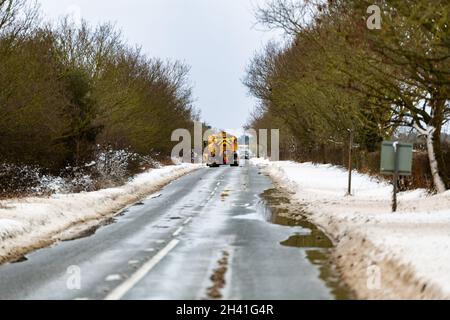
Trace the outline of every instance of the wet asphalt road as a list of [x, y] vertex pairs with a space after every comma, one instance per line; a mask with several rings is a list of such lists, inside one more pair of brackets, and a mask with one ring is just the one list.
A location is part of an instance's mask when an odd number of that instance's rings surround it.
[[211, 276], [219, 266], [218, 261], [226, 254], [225, 286], [218, 289], [223, 299], [334, 299], [333, 295], [319, 275], [319, 268], [308, 260], [304, 249], [283, 246], [279, 244], [293, 235], [310, 232], [300, 227], [287, 227], [266, 222], [264, 205], [259, 194], [272, 186], [270, 179], [258, 172], [258, 168], [249, 165], [241, 167], [202, 168], [171, 183], [155, 195], [130, 208], [112, 224], [101, 228], [93, 235], [85, 238], [60, 243], [27, 255], [27, 261], [0, 266], [0, 299], [208, 299], [208, 288], [213, 286]]

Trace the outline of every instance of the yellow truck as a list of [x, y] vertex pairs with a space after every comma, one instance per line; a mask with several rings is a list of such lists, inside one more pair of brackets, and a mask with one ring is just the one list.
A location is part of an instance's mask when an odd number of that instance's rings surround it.
[[234, 136], [229, 135], [225, 132], [221, 132], [221, 133], [209, 136], [207, 143], [205, 140], [204, 151], [204, 162], [210, 167], [217, 167], [221, 165], [239, 166], [238, 147], [238, 139]]

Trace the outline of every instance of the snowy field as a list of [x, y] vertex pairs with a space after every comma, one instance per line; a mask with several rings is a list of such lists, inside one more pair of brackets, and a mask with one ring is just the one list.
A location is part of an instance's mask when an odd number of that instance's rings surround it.
[[97, 223], [115, 214], [118, 210], [143, 198], [156, 191], [164, 185], [173, 180], [198, 168], [200, 165], [180, 164], [150, 170], [138, 175], [126, 184], [120, 187], [107, 189], [91, 192], [68, 194], [57, 194], [47, 197], [34, 197], [18, 199], [13, 199], [0, 201], [0, 263], [13, 259], [22, 252], [41, 247], [50, 243], [63, 232], [78, 225], [87, 226]]
[[397, 213], [391, 213], [392, 186], [375, 178], [355, 172], [353, 174], [352, 196], [346, 196], [347, 188], [348, 171], [336, 166], [289, 162], [270, 162], [260, 159], [252, 159], [253, 164], [263, 167], [274, 180], [291, 191], [293, 195], [305, 208], [312, 221], [316, 223], [335, 240], [338, 264], [341, 268], [345, 279], [361, 298], [450, 298], [450, 191], [437, 195], [430, 195], [423, 189], [399, 193], [399, 208]]

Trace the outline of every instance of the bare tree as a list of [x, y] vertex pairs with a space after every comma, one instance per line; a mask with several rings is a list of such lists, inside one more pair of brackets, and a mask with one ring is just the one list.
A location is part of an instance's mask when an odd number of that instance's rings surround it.
[[32, 29], [32, 27], [36, 25], [39, 19], [39, 7], [36, 1], [18, 0], [0, 0], [0, 35], [3, 37], [7, 36], [13, 39], [22, 34]]

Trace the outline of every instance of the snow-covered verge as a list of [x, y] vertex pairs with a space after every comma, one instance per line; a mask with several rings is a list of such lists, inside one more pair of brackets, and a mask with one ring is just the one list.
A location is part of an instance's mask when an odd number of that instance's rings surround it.
[[261, 167], [281, 186], [286, 188], [292, 192], [294, 200], [298, 201], [310, 219], [332, 237], [336, 243], [335, 257], [344, 279], [361, 299], [421, 299], [450, 298], [450, 191], [437, 195], [430, 195], [424, 190], [417, 190], [400, 193], [398, 213], [391, 213], [392, 186], [369, 176], [353, 172], [353, 196], [346, 196], [348, 172], [342, 168], [328, 165], [316, 165], [309, 163], [281, 162], [271, 162], [253, 158], [252, 163]]
[[123, 185], [131, 177], [137, 173], [143, 172], [151, 168], [161, 168], [161, 163], [148, 154], [144, 156], [130, 151], [126, 149], [115, 150], [110, 146], [102, 146], [98, 145], [94, 153], [91, 161], [81, 165], [75, 166], [68, 165], [60, 170], [58, 174], [51, 174], [39, 166], [0, 162], [0, 199], [19, 197], [43, 196], [57, 193], [62, 194], [96, 191], [102, 189]]
[[98, 191], [67, 194], [57, 194], [47, 197], [33, 197], [0, 201], [0, 263], [13, 260], [32, 250], [51, 244], [69, 229], [80, 230], [87, 226], [96, 224], [116, 214], [120, 209], [141, 199], [156, 191], [169, 182], [200, 167], [200, 165], [188, 164], [179, 164], [150, 170], [138, 175], [126, 184], [120, 187], [104, 189]]

